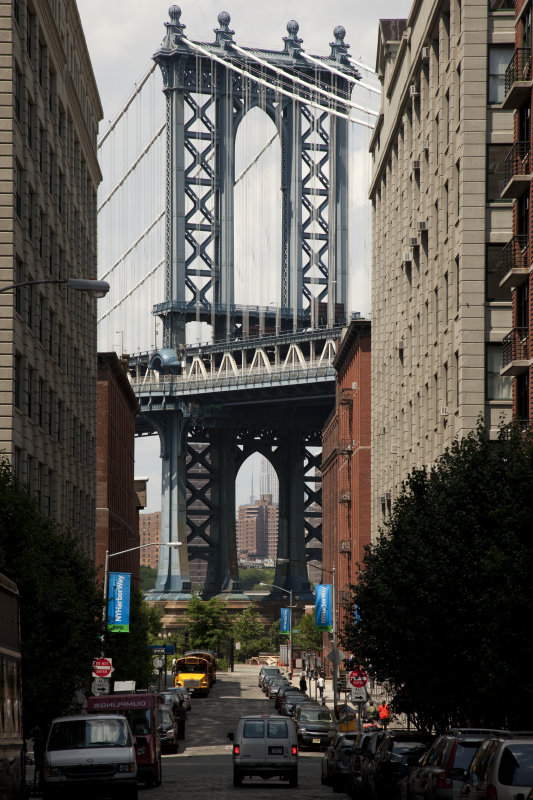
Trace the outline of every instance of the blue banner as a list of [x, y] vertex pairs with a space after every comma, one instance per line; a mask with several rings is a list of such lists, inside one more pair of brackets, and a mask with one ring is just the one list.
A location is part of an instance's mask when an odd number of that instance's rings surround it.
[[108, 630], [115, 632], [129, 632], [130, 591], [131, 579], [131, 573], [119, 573], [111, 572], [109, 576], [108, 624]]
[[332, 585], [321, 585], [315, 585], [315, 625], [319, 630], [332, 631]]
[[280, 633], [290, 635], [290, 612], [291, 614], [290, 608], [282, 608], [281, 610], [280, 629]]

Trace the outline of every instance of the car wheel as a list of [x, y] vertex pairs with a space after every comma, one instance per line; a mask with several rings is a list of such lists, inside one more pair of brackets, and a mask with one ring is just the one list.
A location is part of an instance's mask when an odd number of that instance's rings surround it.
[[294, 773], [289, 776], [289, 787], [297, 787], [298, 785], [298, 773], [296, 770]]

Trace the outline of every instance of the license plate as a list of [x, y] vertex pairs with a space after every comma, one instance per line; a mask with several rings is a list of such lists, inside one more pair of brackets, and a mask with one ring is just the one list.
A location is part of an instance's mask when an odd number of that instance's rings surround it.
[[273, 747], [269, 747], [269, 753], [273, 755], [278, 754], [283, 754], [283, 747], [281, 746], [271, 746]]
[[321, 741], [320, 738], [313, 738], [312, 741], [313, 744], [320, 744]]

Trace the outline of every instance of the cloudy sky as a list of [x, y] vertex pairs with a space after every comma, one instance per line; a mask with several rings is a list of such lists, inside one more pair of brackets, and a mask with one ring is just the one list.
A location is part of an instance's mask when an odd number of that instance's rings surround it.
[[[296, 19], [300, 26], [299, 35], [307, 52], [320, 55], [329, 54], [329, 43], [333, 41], [333, 29], [340, 24], [345, 26], [352, 56], [358, 57], [371, 66], [375, 65], [378, 18], [406, 17], [411, 5], [411, 0], [309, 0], [208, 0], [183, 0], [181, 22], [186, 25], [185, 35], [196, 41], [213, 41], [218, 14], [223, 10], [230, 12], [235, 41], [242, 46], [253, 46], [282, 49], [288, 19]], [[78, 0], [78, 6], [104, 109], [104, 122], [110, 121], [130, 93], [135, 83], [146, 71], [152, 55], [163, 40], [170, 2], [161, 0]]]
[[[231, 29], [235, 31], [235, 40], [239, 45], [282, 49], [288, 20], [295, 19], [299, 24], [299, 35], [303, 40], [303, 47], [310, 54], [329, 55], [334, 27], [344, 25], [351, 55], [371, 67], [375, 67], [378, 19], [406, 17], [411, 5], [411, 0], [298, 0], [194, 0], [183, 0], [181, 22], [186, 25], [185, 34], [195, 41], [213, 41], [218, 14], [224, 10], [231, 14]], [[104, 115], [100, 130], [106, 129], [151, 63], [151, 57], [163, 41], [170, 2], [158, 0], [77, 0], [79, 10], [101, 98]], [[160, 510], [160, 473], [159, 444], [156, 436], [137, 440], [135, 474], [149, 478], [147, 511]], [[249, 502], [252, 473], [256, 496], [259, 485], [259, 463], [257, 458], [253, 464], [247, 461], [247, 470], [242, 469], [237, 484], [237, 504]]]

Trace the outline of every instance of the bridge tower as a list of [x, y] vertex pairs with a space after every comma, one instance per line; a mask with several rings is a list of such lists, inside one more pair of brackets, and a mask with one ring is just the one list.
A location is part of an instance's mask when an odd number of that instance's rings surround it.
[[[334, 370], [330, 369], [327, 380], [310, 379], [307, 367], [298, 390], [278, 379], [260, 387], [250, 379], [248, 386], [237, 385], [220, 399], [197, 387], [203, 372], [238, 375], [262, 360], [263, 372], [272, 373], [272, 364], [294, 360], [296, 373], [308, 358], [318, 363], [339, 334], [347, 314], [348, 246], [347, 217], [348, 130], [351, 89], [359, 76], [349, 61], [344, 28], [336, 27], [329, 56], [321, 58], [306, 55], [297, 22], [289, 21], [282, 51], [239, 48], [227, 12], [219, 13], [214, 43], [196, 43], [187, 38], [178, 5], [170, 7], [164, 42], [153, 58], [162, 71], [167, 113], [167, 194], [165, 299], [152, 310], [163, 322], [163, 346], [151, 355], [147, 370], [168, 386], [176, 375], [190, 374], [191, 380], [178, 391], [164, 393], [161, 402], [151, 395], [141, 407], [141, 423], [157, 431], [162, 446], [162, 542], [181, 541], [184, 546], [173, 549], [162, 546], [154, 598], [188, 598], [190, 591], [189, 559], [200, 558], [207, 562], [205, 595], [239, 592], [235, 528], [235, 481], [238, 469], [251, 453], [260, 452], [271, 461], [279, 480], [278, 564], [274, 582], [304, 597], [310, 592], [305, 559], [320, 558], [321, 526], [311, 516], [320, 517], [319, 436], [334, 399]], [[282, 226], [281, 253], [272, 253], [272, 267], [279, 276], [281, 301], [276, 308], [235, 305], [234, 210], [235, 142], [238, 129], [249, 110], [260, 107], [276, 125], [281, 151]], [[193, 348], [187, 344], [187, 322], [207, 322], [211, 331], [211, 348]]]

